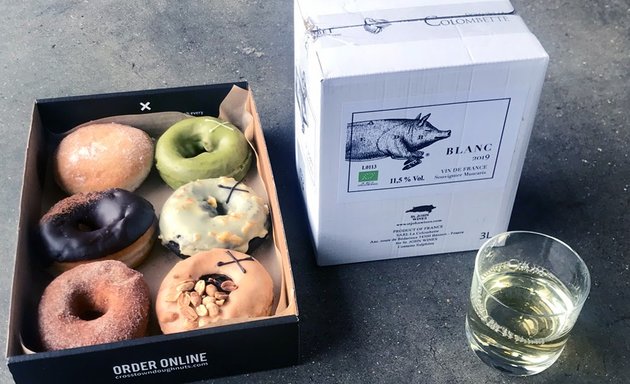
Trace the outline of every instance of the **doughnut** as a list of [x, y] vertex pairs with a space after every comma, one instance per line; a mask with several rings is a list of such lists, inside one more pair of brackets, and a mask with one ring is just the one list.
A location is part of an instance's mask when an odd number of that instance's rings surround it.
[[264, 202], [250, 187], [231, 178], [222, 177], [220, 178], [198, 180], [185, 184], [174, 191], [164, 204], [159, 220], [160, 238], [163, 245], [182, 257], [190, 256], [196, 253], [214, 248], [226, 248], [244, 252], [248, 250], [250, 241], [256, 238], [264, 238], [267, 234], [269, 208]]
[[79, 128], [62, 139], [54, 155], [53, 166], [54, 175], [58, 185], [69, 194], [101, 190], [112, 188], [120, 188], [132, 191], [138, 188], [148, 175], [152, 167], [154, 150], [154, 145], [152, 140], [144, 131], [130, 126], [113, 123], [87, 125]]
[[259, 317], [270, 316], [273, 300], [273, 281], [266, 269], [252, 257], [234, 250], [214, 249], [209, 251], [199, 253], [176, 264], [163, 279], [156, 298], [156, 314], [162, 332], [166, 334], [185, 331]]
[[140, 196], [123, 189], [109, 189], [104, 191], [77, 193], [58, 202], [42, 217], [39, 223], [43, 252], [57, 270], [66, 270], [87, 262], [111, 259], [118, 260], [133, 268], [140, 264], [148, 255], [157, 236], [157, 220], [152, 204]]
[[58, 276], [45, 289], [38, 307], [38, 323], [42, 347], [46, 350], [58, 350], [126, 340], [144, 336], [147, 328], [149, 305], [150, 307], [149, 289], [141, 273], [127, 267], [120, 261], [108, 260], [81, 265]]
[[195, 117], [182, 120], [167, 129], [159, 138], [156, 145], [156, 166], [161, 177], [171, 188], [175, 189], [190, 181], [225, 176], [240, 180], [245, 176], [252, 162], [253, 152], [246, 138], [238, 128], [230, 123], [211, 117]]

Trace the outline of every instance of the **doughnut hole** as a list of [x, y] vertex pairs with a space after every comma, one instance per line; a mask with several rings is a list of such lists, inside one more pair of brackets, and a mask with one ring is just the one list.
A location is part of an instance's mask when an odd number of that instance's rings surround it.
[[216, 212], [218, 216], [222, 216], [227, 215], [228, 210], [225, 204], [221, 203], [222, 202], [217, 202]]
[[101, 317], [107, 313], [109, 306], [106, 299], [97, 294], [92, 294], [85, 292], [77, 291], [71, 298], [69, 305], [71, 314], [85, 321], [92, 321]]
[[82, 220], [76, 223], [76, 225], [77, 229], [81, 232], [91, 232], [98, 229], [98, 226], [93, 223], [89, 221], [83, 220]]
[[209, 200], [201, 200], [199, 204], [202, 209], [208, 212], [209, 217], [224, 216], [228, 214], [228, 210], [227, 205], [223, 203], [215, 200], [214, 203], [216, 205], [210, 204]]
[[181, 156], [186, 159], [193, 158], [208, 151], [201, 141], [198, 139], [190, 141], [182, 140], [178, 142], [178, 151]]

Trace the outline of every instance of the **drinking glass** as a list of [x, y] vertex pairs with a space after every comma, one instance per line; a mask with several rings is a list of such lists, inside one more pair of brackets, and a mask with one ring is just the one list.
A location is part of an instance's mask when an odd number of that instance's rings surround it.
[[511, 375], [526, 376], [541, 372], [552, 365], [560, 355], [590, 291], [590, 276], [587, 267], [579, 255], [563, 242], [550, 236], [533, 232], [517, 231], [498, 234], [486, 242], [477, 253], [470, 294], [469, 307], [466, 319], [466, 334], [470, 348], [487, 364]]

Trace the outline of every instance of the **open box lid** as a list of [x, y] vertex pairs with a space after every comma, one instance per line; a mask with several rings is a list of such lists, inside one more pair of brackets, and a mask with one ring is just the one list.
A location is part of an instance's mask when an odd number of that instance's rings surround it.
[[392, 22], [418, 19], [462, 16], [466, 15], [507, 14], [514, 12], [514, 8], [509, 0], [488, 0], [484, 1], [472, 0], [390, 0], [386, 2], [379, 0], [296, 0], [296, 4], [303, 19], [310, 29], [327, 29], [353, 26], [363, 24], [365, 20], [376, 19], [382, 19]]

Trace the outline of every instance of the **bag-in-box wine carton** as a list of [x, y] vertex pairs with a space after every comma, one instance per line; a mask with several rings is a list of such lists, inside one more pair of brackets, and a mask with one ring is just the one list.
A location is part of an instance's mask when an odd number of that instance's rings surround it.
[[295, 0], [296, 159], [319, 265], [326, 265], [451, 252], [477, 249], [487, 238], [507, 229], [548, 62], [547, 53], [508, 1], [432, 0], [349, 1], [329, 0]]

